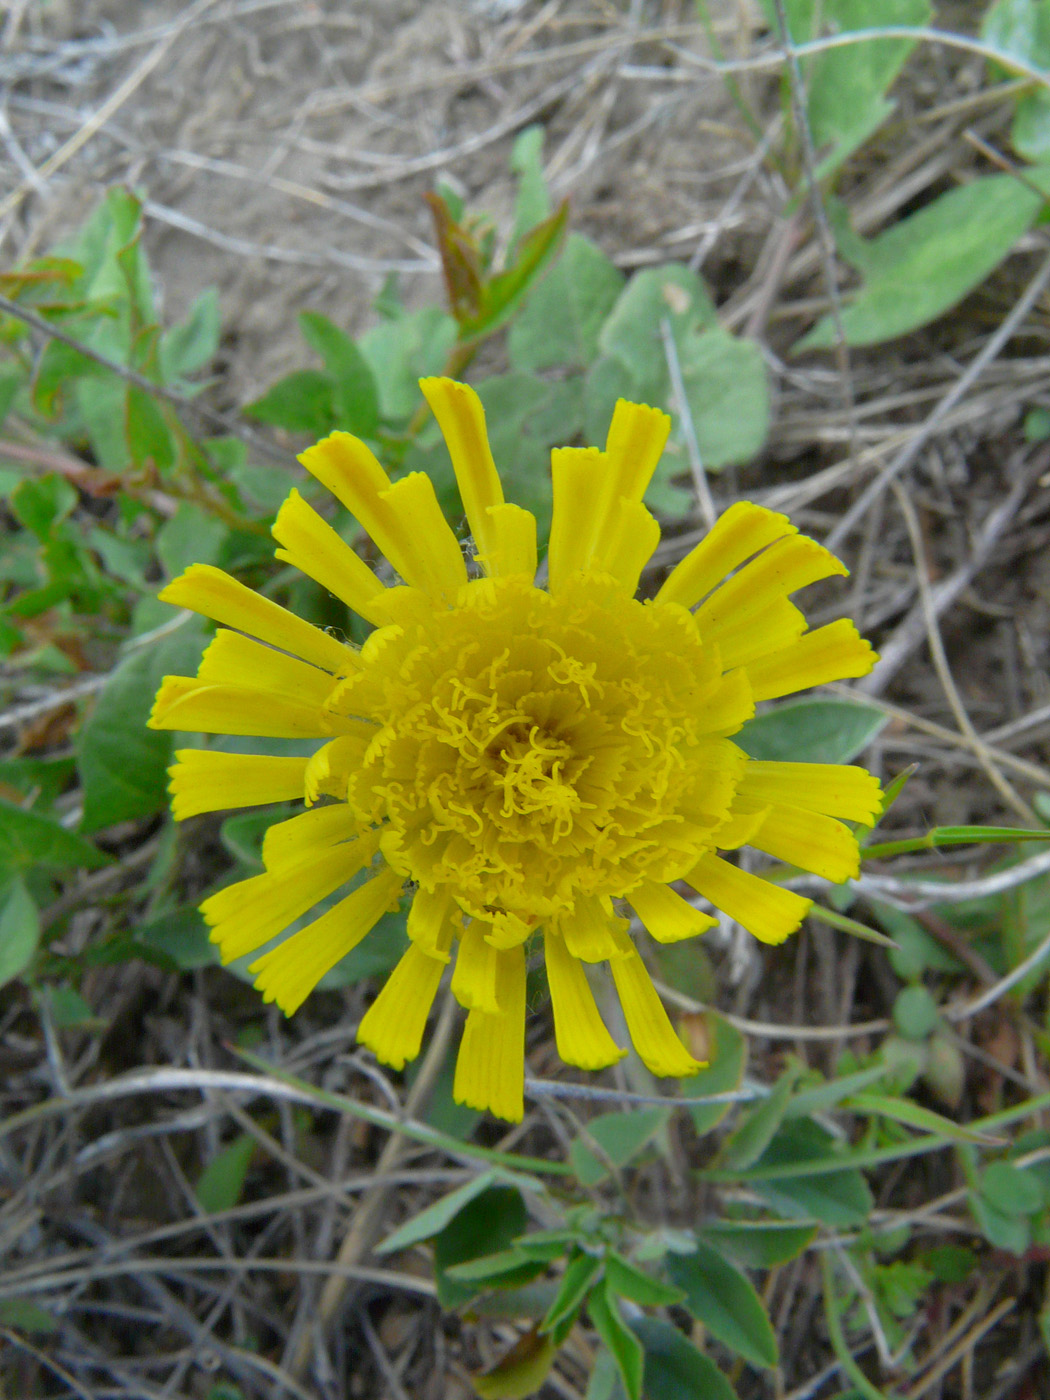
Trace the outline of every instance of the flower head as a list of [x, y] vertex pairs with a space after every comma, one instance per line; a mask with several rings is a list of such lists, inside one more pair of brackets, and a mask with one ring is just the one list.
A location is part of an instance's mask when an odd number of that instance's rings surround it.
[[881, 802], [877, 781], [859, 767], [753, 761], [731, 740], [761, 701], [869, 671], [875, 656], [848, 620], [811, 630], [789, 595], [846, 568], [781, 515], [745, 501], [731, 507], [646, 602], [633, 597], [660, 530], [641, 500], [666, 442], [668, 416], [646, 406], [618, 402], [605, 448], [558, 448], [552, 454], [554, 503], [545, 588], [538, 586], [535, 518], [503, 498], [479, 399], [468, 386], [436, 378], [421, 384], [448, 444], [477, 558], [473, 574], [424, 473], [391, 482], [364, 442], [336, 432], [300, 458], [363, 526], [403, 582], [388, 587], [295, 490], [274, 523], [278, 554], [375, 626], [360, 650], [305, 622], [211, 566], [193, 566], [159, 595], [221, 624], [195, 678], [165, 677], [150, 722], [154, 728], [319, 740], [309, 759], [183, 749], [171, 771], [174, 816], [302, 798], [307, 810], [270, 828], [263, 844], [264, 873], [218, 891], [201, 906], [225, 962], [269, 946], [250, 967], [263, 994], [289, 1014], [410, 888], [409, 947], [360, 1024], [357, 1038], [395, 1069], [416, 1056], [445, 967], [454, 960], [450, 989], [468, 1013], [453, 1086], [457, 1100], [515, 1121], [522, 1115], [526, 956], [542, 942], [559, 1055], [570, 1064], [597, 1070], [624, 1055], [601, 1018], [584, 965], [608, 962], [631, 1041], [654, 1074], [683, 1077], [700, 1068], [672, 1028], [630, 932], [629, 910], [659, 943], [693, 937], [715, 922], [678, 883], [767, 942], [779, 943], [800, 925], [810, 901], [720, 855], [745, 845], [838, 883], [858, 873], [858, 845], [846, 821], [870, 822]]

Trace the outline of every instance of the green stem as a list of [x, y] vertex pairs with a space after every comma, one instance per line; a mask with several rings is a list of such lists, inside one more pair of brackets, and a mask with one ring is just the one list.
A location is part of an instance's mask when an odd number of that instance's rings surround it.
[[822, 1249], [819, 1254], [822, 1277], [826, 1320], [831, 1344], [840, 1365], [853, 1384], [867, 1400], [891, 1400], [884, 1393], [872, 1384], [855, 1360], [849, 1348], [842, 1325], [842, 1316], [835, 1290], [835, 1284], [831, 1260], [827, 1251]]

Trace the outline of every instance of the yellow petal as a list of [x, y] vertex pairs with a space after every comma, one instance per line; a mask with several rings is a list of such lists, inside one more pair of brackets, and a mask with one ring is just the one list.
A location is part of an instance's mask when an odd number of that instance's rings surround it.
[[223, 810], [230, 807], [255, 806], [303, 798], [306, 758], [234, 754], [205, 750], [184, 749], [175, 752], [176, 763], [168, 770], [171, 778], [172, 812], [176, 821], [202, 813]]
[[860, 766], [846, 765], [750, 760], [747, 765], [738, 789], [739, 794], [764, 803], [783, 803], [846, 820], [868, 824], [881, 813], [882, 795], [878, 780]]
[[712, 854], [704, 856], [685, 878], [700, 894], [763, 942], [779, 944], [797, 929], [811, 906], [812, 901], [739, 868]]
[[[422, 626], [432, 626], [436, 615], [434, 602], [417, 588], [411, 588], [406, 585], [395, 585], [385, 589], [381, 595], [377, 595], [372, 599], [371, 608], [377, 616], [379, 629], [393, 624], [403, 627], [411, 623], [416, 623]], [[362, 651], [368, 646], [369, 638], [364, 644]]]
[[640, 504], [665, 447], [671, 424], [671, 417], [661, 410], [621, 399], [615, 404], [605, 448], [607, 486], [603, 494], [603, 516], [606, 520], [620, 498]]
[[201, 904], [200, 911], [212, 929], [211, 941], [218, 944], [223, 963], [227, 963], [265, 944], [318, 903], [333, 893], [372, 859], [377, 844], [371, 836], [355, 842], [327, 848], [313, 854], [308, 860], [275, 874], [270, 872], [230, 885], [211, 896]]
[[404, 954], [358, 1026], [357, 1041], [373, 1051], [380, 1062], [400, 1070], [419, 1053], [426, 1024], [447, 961], [430, 956], [413, 944]]
[[197, 612], [235, 630], [244, 632], [335, 674], [345, 674], [349, 649], [336, 639], [248, 588], [221, 570], [210, 565], [194, 564], [159, 593], [160, 600]]
[[712, 845], [721, 850], [734, 850], [752, 842], [769, 812], [770, 806], [756, 803], [748, 804], [739, 800], [739, 790], [734, 796], [731, 813], [725, 823], [717, 827], [713, 836]]
[[743, 667], [722, 677], [715, 687], [704, 696], [697, 709], [702, 716], [705, 731], [712, 736], [726, 736], [736, 733], [746, 721], [754, 715], [754, 702], [749, 681], [745, 680], [747, 673]]
[[576, 896], [573, 913], [558, 920], [557, 928], [564, 939], [571, 956], [584, 962], [594, 963], [613, 959], [624, 955], [626, 948], [630, 946], [626, 935], [627, 921], [612, 915], [597, 897]]
[[246, 687], [309, 705], [317, 711], [323, 707], [333, 688], [333, 680], [330, 674], [285, 653], [236, 632], [220, 628], [204, 653], [198, 671], [198, 681], [212, 685]]
[[672, 571], [657, 594], [661, 601], [676, 602], [691, 609], [746, 560], [778, 539], [797, 532], [797, 528], [784, 516], [749, 502], [736, 502], [719, 519], [706, 536]]
[[830, 681], [864, 676], [870, 672], [878, 658], [869, 643], [859, 635], [853, 623], [845, 618], [808, 633], [774, 653], [747, 664], [746, 668], [756, 701], [775, 698]]
[[452, 603], [468, 579], [466, 565], [459, 542], [446, 520], [429, 477], [419, 471], [410, 473], [393, 485], [383, 499], [401, 530], [401, 564], [394, 564], [408, 584], [419, 589], [430, 597]]
[[776, 541], [742, 568], [699, 607], [694, 615], [701, 637], [709, 627], [723, 627], [728, 631], [750, 620], [772, 604], [776, 598], [786, 596], [812, 583], [831, 576], [849, 574], [845, 565], [821, 545], [807, 536], [793, 535]]
[[600, 1017], [582, 965], [569, 954], [563, 938], [548, 927], [544, 932], [544, 954], [553, 1010], [558, 1054], [564, 1062], [589, 1070], [596, 1070], [618, 1062], [626, 1052], [615, 1044]]
[[232, 685], [211, 685], [190, 677], [166, 676], [157, 695], [148, 724], [152, 729], [193, 731], [231, 735], [284, 738], [310, 738], [329, 737], [332, 730], [341, 728], [341, 721], [325, 714], [317, 707], [263, 691]]
[[488, 926], [481, 921], [475, 920], [469, 924], [461, 935], [451, 982], [451, 990], [457, 1001], [466, 1009], [477, 1009], [490, 1014], [498, 1014], [501, 1009], [498, 1002], [497, 975], [501, 951], [489, 944], [484, 936]]
[[349, 509], [404, 580], [433, 598], [452, 597], [468, 576], [458, 543], [443, 515], [429, 479], [421, 473], [411, 473], [393, 486], [380, 464], [364, 443], [346, 432], [336, 432], [300, 455], [299, 461]]
[[412, 942], [428, 955], [444, 963], [449, 962], [449, 950], [454, 935], [461, 935], [463, 927], [462, 916], [446, 886], [433, 891], [418, 888], [409, 910], [407, 921], [407, 933]]
[[854, 834], [842, 823], [834, 818], [793, 806], [777, 804], [769, 807], [756, 833], [749, 838], [751, 845], [773, 857], [837, 883], [854, 878], [859, 874], [859, 848]]
[[652, 937], [662, 943], [671, 943], [693, 937], [714, 926], [717, 921], [696, 908], [667, 885], [646, 881], [627, 896], [629, 902]]
[[531, 579], [535, 577], [537, 566], [537, 533], [535, 516], [521, 507], [508, 503], [489, 508], [491, 545], [488, 554], [480, 559], [490, 576], [504, 576], [522, 574]]
[[611, 968], [631, 1039], [641, 1059], [653, 1074], [664, 1077], [684, 1077], [696, 1073], [703, 1065], [691, 1056], [673, 1028], [642, 961], [635, 950], [630, 955], [613, 961]]
[[551, 593], [558, 592], [572, 572], [585, 569], [611, 573], [626, 583], [633, 594], [637, 578], [659, 540], [659, 528], [640, 502], [664, 447], [671, 419], [660, 410], [619, 400], [614, 411], [604, 452], [593, 448], [561, 448], [551, 451], [553, 508], [548, 559]]
[[[498, 555], [490, 510], [504, 504], [503, 491], [492, 455], [487, 435], [484, 410], [478, 395], [467, 385], [445, 378], [420, 379], [420, 387], [439, 425], [448, 448], [468, 523], [476, 544], [478, 557], [485, 564], [491, 563]], [[486, 572], [493, 574], [498, 571], [487, 566]]]
[[506, 949], [524, 944], [534, 930], [535, 922], [527, 921], [511, 911], [498, 911], [492, 916], [485, 933], [486, 941], [492, 946], [499, 949]]
[[558, 592], [573, 573], [588, 568], [601, 521], [601, 497], [605, 472], [604, 454], [594, 447], [580, 448], [553, 448], [551, 456], [553, 503], [548, 555], [549, 589], [552, 594]]
[[320, 748], [308, 761], [304, 775], [305, 800], [312, 805], [322, 794], [346, 801], [350, 776], [360, 767], [367, 747], [378, 731], [378, 727], [361, 722], [357, 732], [341, 736]]
[[396, 872], [385, 869], [340, 901], [319, 918], [286, 939], [251, 965], [248, 971], [256, 977], [255, 985], [267, 1002], [275, 1002], [288, 1017], [295, 1012], [325, 974], [363, 940], [384, 913], [396, 906], [403, 879]]
[[481, 1111], [488, 1110], [507, 1121], [519, 1122], [523, 1115], [525, 995], [526, 975], [524, 951], [519, 947], [497, 953], [498, 961], [497, 977], [499, 1005], [504, 1009], [495, 1015], [476, 1008], [468, 1015], [457, 1059], [453, 1089], [454, 1101]]
[[326, 589], [357, 614], [377, 625], [386, 619], [373, 606], [373, 601], [387, 590], [369, 567], [324, 519], [293, 489], [279, 511], [271, 532], [282, 547], [275, 550], [275, 557], [291, 565]]
[[633, 595], [637, 588], [642, 571], [658, 545], [660, 537], [660, 527], [649, 511], [640, 503], [621, 498], [610, 513], [606, 529], [600, 547], [596, 550], [591, 566], [610, 574], [623, 584], [627, 592]]
[[717, 646], [723, 669], [727, 670], [742, 665], [749, 665], [758, 659], [788, 647], [807, 630], [805, 614], [785, 597], [774, 597], [762, 611], [747, 619], [729, 615], [718, 624], [706, 620], [702, 635], [704, 642]]
[[341, 842], [353, 840], [362, 835], [360, 822], [355, 812], [345, 803], [336, 803], [312, 809], [269, 827], [264, 836], [262, 847], [262, 858], [266, 869], [276, 873], [294, 866], [318, 851]]

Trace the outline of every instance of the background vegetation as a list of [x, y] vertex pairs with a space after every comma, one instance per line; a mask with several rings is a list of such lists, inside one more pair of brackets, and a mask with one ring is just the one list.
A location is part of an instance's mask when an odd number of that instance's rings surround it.
[[[1049, 362], [1050, 2], [951, 7], [922, 0], [763, 0], [763, 6], [580, 3], [299, 7], [277, 0], [199, 0], [193, 5], [8, 5], [1, 35], [5, 266], [0, 276], [0, 1179], [0, 1386], [13, 1396], [516, 1396], [612, 1397], [1036, 1396], [1050, 1341], [1050, 1021], [1050, 852]], [[215, 563], [323, 626], [348, 627], [330, 596], [273, 562], [269, 524], [290, 487], [311, 491], [294, 451], [337, 426], [366, 437], [395, 472], [427, 470], [453, 521], [462, 516], [447, 456], [415, 383], [437, 371], [466, 375], [482, 394], [508, 495], [549, 521], [549, 446], [602, 439], [618, 395], [668, 406], [676, 425], [650, 501], [664, 522], [661, 570], [686, 552], [717, 511], [743, 495], [788, 511], [854, 568], [850, 597], [819, 595], [816, 620], [849, 610], [884, 655], [871, 678], [756, 718], [742, 740], [755, 756], [865, 762], [889, 784], [893, 801], [852, 887], [815, 892], [820, 916], [786, 949], [762, 950], [737, 929], [657, 952], [655, 970], [685, 1038], [711, 1067], [682, 1086], [654, 1082], [634, 1059], [599, 1078], [567, 1072], [556, 1059], [540, 973], [531, 988], [527, 1115], [512, 1132], [450, 1102], [452, 1005], [438, 1015], [421, 1065], [392, 1077], [352, 1043], [371, 989], [404, 949], [403, 916], [391, 915], [290, 1023], [263, 1006], [238, 971], [218, 969], [196, 905], [212, 889], [255, 872], [269, 812], [171, 823], [165, 805], [172, 737], [143, 728], [159, 676], [194, 668], [209, 629], [155, 602], [157, 588], [191, 562]]]

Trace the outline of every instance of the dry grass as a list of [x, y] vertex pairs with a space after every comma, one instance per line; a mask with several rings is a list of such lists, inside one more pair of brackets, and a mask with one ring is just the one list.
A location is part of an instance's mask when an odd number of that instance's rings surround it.
[[[33, 254], [82, 217], [100, 186], [128, 180], [147, 193], [150, 249], [171, 318], [212, 282], [221, 290], [226, 337], [208, 402], [230, 412], [301, 359], [294, 314], [312, 306], [359, 330], [384, 274], [397, 268], [416, 302], [439, 295], [422, 194], [440, 175], [501, 219], [510, 209], [509, 144], [527, 123], [543, 121], [551, 190], [573, 196], [573, 220], [626, 269], [677, 258], [704, 272], [728, 327], [761, 339], [775, 389], [775, 427], [762, 460], [709, 481], [717, 508], [744, 494], [782, 509], [840, 550], [853, 569], [850, 609], [885, 658], [859, 690], [893, 717], [867, 759], [884, 776], [919, 761], [895, 826], [1030, 820], [1035, 794], [1050, 790], [1045, 744], [1050, 721], [1050, 448], [1023, 440], [1024, 412], [1050, 405], [1050, 248], [1042, 228], [965, 304], [928, 330], [878, 350], [783, 359], [791, 340], [849, 286], [811, 201], [795, 207], [767, 155], [782, 137], [775, 85], [783, 63], [747, 0], [713, 6], [720, 41], [766, 131], [757, 143], [731, 102], [691, 6], [671, 0], [621, 8], [594, 0], [462, 5], [379, 0], [353, 5], [266, 0], [32, 5], [12, 0], [3, 18], [0, 233], [8, 262]], [[515, 1329], [441, 1315], [423, 1253], [378, 1263], [369, 1250], [382, 1231], [476, 1169], [396, 1129], [420, 1110], [443, 1059], [434, 1051], [413, 1088], [392, 1080], [353, 1045], [365, 989], [317, 996], [292, 1023], [261, 1014], [254, 996], [218, 970], [178, 978], [136, 961], [88, 971], [83, 992], [106, 1022], [101, 1033], [58, 1031], [30, 994], [9, 987], [0, 1001], [0, 1299], [30, 1299], [51, 1314], [54, 1330], [1, 1322], [0, 1384], [11, 1397], [452, 1397], [470, 1395], [467, 1373], [492, 1360]], [[775, 953], [734, 942], [711, 949], [712, 1000], [750, 1034], [755, 1078], [772, 1080], [786, 1046], [826, 1072], [843, 1046], [869, 1050], [883, 1034], [897, 988], [879, 949], [815, 928]], [[896, 116], [852, 164], [843, 188], [858, 232], [869, 233], [979, 170], [1006, 144], [1008, 96], [988, 87], [980, 57], [960, 47], [927, 45], [908, 70]], [[917, 1319], [908, 1397], [1035, 1395], [1042, 1259], [989, 1258], [988, 1270]], [[949, 1015], [967, 1072], [961, 1116], [1048, 1091], [1038, 1020], [1008, 998], [1009, 984], [971, 955]], [[817, 1397], [845, 1384], [824, 1332], [818, 1265], [812, 1253], [769, 1275], [765, 1295], [781, 1342], [782, 1371], [738, 1376], [740, 1396]], [[908, 1223], [933, 1238], [972, 1237], [961, 1179], [945, 1155], [880, 1174], [875, 1225]], [[88, 950], [100, 921], [134, 917], [134, 888], [157, 848], [157, 832], [142, 823], [123, 834], [123, 862], [70, 888], [60, 911], [69, 956]], [[693, 1221], [711, 1200], [687, 1173], [709, 1150], [682, 1135], [670, 1156], [632, 1181], [633, 1206], [646, 1217]], [[521, 1128], [479, 1134], [488, 1145], [559, 1158], [587, 1105], [536, 1088]], [[242, 1204], [208, 1215], [193, 1191], [203, 1167], [240, 1133], [255, 1141]], [[262, 1034], [257, 1048], [275, 1068], [372, 1109], [351, 1114], [239, 1063], [230, 1048]], [[591, 1353], [583, 1333], [571, 1342], [543, 1395], [583, 1396]], [[220, 860], [205, 823], [187, 878], [205, 885]], [[530, 1029], [533, 1073], [557, 1073], [545, 1019]], [[661, 563], [678, 558], [703, 527], [702, 516], [662, 545]], [[980, 891], [989, 859], [967, 848], [959, 874]], [[865, 877], [889, 901], [907, 896], [897, 872]], [[948, 30], [969, 8], [944, 6], [937, 20]], [[930, 919], [927, 929], [952, 947], [953, 932]], [[875, 1326], [865, 1366], [885, 1347]]]

